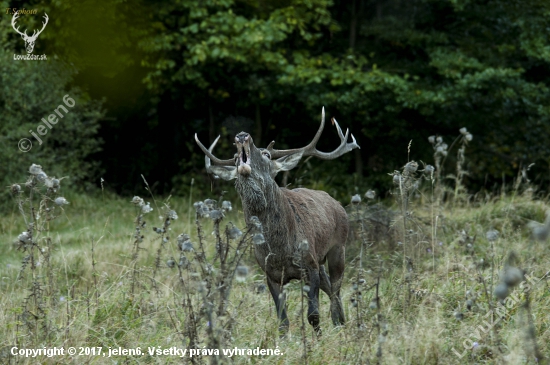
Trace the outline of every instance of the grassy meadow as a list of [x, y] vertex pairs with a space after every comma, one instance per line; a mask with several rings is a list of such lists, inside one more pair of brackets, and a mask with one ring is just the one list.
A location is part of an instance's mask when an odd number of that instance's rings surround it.
[[[245, 227], [240, 201], [232, 201], [232, 210], [220, 197], [187, 195], [182, 197], [151, 197], [146, 188], [138, 193], [143, 201], [104, 192], [91, 195], [73, 193], [60, 182], [61, 188], [46, 187], [38, 174], [30, 174], [30, 183], [12, 187], [13, 209], [2, 214], [0, 228], [0, 364], [141, 364], [188, 363], [354, 364], [543, 364], [550, 355], [550, 295], [546, 274], [550, 269], [544, 223], [549, 201], [524, 180], [500, 192], [466, 195], [461, 189], [447, 188], [431, 175], [408, 165], [387, 181], [393, 195], [384, 202], [364, 191], [347, 206], [352, 231], [347, 243], [347, 264], [342, 296], [347, 323], [338, 329], [331, 324], [328, 297], [321, 291], [320, 300], [322, 335], [317, 338], [304, 315], [308, 308], [304, 297], [305, 283], [293, 282], [286, 287], [290, 330], [280, 337], [274, 304], [252, 253], [254, 244], [262, 244], [257, 227]], [[76, 355], [26, 357], [11, 355], [14, 345], [19, 349], [76, 348]], [[256, 348], [279, 351], [270, 355], [246, 354]], [[137, 349], [142, 353], [112, 354], [117, 349]], [[182, 358], [170, 348], [188, 349]], [[232, 349], [232, 356], [222, 354], [223, 349]], [[217, 348], [221, 356], [211, 355]]]

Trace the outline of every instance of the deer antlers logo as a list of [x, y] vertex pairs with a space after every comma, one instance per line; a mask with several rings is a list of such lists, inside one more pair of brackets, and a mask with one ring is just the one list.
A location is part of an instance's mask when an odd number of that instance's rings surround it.
[[12, 20], [12, 26], [17, 33], [19, 33], [25, 42], [25, 47], [28, 54], [31, 54], [33, 51], [35, 43], [38, 37], [42, 32], [45, 28], [47, 24], [49, 19], [46, 13], [44, 17], [45, 21], [41, 30], [40, 31], [34, 30], [32, 36], [29, 36], [26, 34], [27, 30], [26, 28], [24, 32], [19, 31], [19, 26], [16, 27], [16, 22], [19, 17], [19, 11], [14, 13]]

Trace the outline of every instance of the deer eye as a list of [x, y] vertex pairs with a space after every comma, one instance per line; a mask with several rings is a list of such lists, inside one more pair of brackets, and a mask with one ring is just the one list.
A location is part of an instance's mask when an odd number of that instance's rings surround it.
[[268, 159], [270, 160], [271, 158], [270, 153], [267, 151], [262, 151], [262, 155]]

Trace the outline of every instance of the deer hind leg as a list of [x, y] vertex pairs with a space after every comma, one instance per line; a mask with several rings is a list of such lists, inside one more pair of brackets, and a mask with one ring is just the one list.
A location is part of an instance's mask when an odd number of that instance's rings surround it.
[[326, 273], [324, 265], [320, 265], [320, 289], [324, 292], [331, 298], [332, 296], [332, 291], [331, 286], [330, 279], [327, 273]]
[[330, 278], [331, 292], [331, 303], [330, 308], [332, 321], [335, 326], [342, 325], [345, 323], [345, 319], [340, 294], [340, 290], [342, 283], [345, 264], [345, 246], [341, 245], [336, 245], [328, 252], [327, 257]]
[[289, 326], [289, 322], [286, 311], [286, 301], [284, 295], [281, 290], [281, 287], [279, 283], [275, 282], [268, 277], [267, 280], [268, 287], [275, 303], [277, 312], [277, 316], [279, 320], [279, 329], [281, 333], [287, 333]]

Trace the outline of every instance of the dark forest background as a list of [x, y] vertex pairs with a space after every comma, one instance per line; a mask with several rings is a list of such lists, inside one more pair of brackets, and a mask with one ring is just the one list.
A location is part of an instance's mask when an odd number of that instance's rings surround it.
[[[427, 137], [438, 134], [450, 146], [463, 126], [474, 136], [466, 151], [468, 176], [465, 183], [470, 192], [494, 189], [495, 184], [511, 181], [521, 169], [535, 162], [528, 176], [541, 186], [549, 183], [550, 143], [550, 3], [542, 0], [363, 0], [335, 1], [262, 0], [90, 1], [55, 1], [1, 1], [0, 30], [0, 179], [4, 186], [23, 177], [31, 163], [41, 164], [45, 171], [68, 177], [82, 189], [101, 186], [128, 195], [143, 185], [141, 173], [159, 194], [184, 193], [194, 178], [195, 188], [209, 190], [211, 185], [204, 168], [204, 156], [194, 142], [195, 132], [206, 145], [223, 134], [215, 154], [222, 158], [233, 156], [232, 135], [242, 130], [251, 131], [256, 145], [264, 147], [274, 139], [278, 148], [300, 147], [308, 143], [319, 126], [322, 107], [353, 133], [362, 148], [331, 162], [309, 160], [289, 176], [289, 182], [326, 190], [343, 200], [352, 193], [374, 187], [383, 194], [391, 185], [390, 173], [412, 159], [432, 164], [434, 150]], [[39, 13], [18, 18], [21, 29], [39, 29], [45, 11], [50, 21], [36, 43], [34, 54], [47, 54], [48, 61], [15, 61], [12, 54], [25, 54], [24, 42], [11, 26], [13, 8], [36, 9]], [[29, 135], [69, 94], [78, 104], [26, 154], [17, 149], [18, 140]], [[317, 147], [329, 151], [339, 144], [334, 127], [329, 122]], [[446, 170], [452, 173], [456, 150], [449, 151]]]

